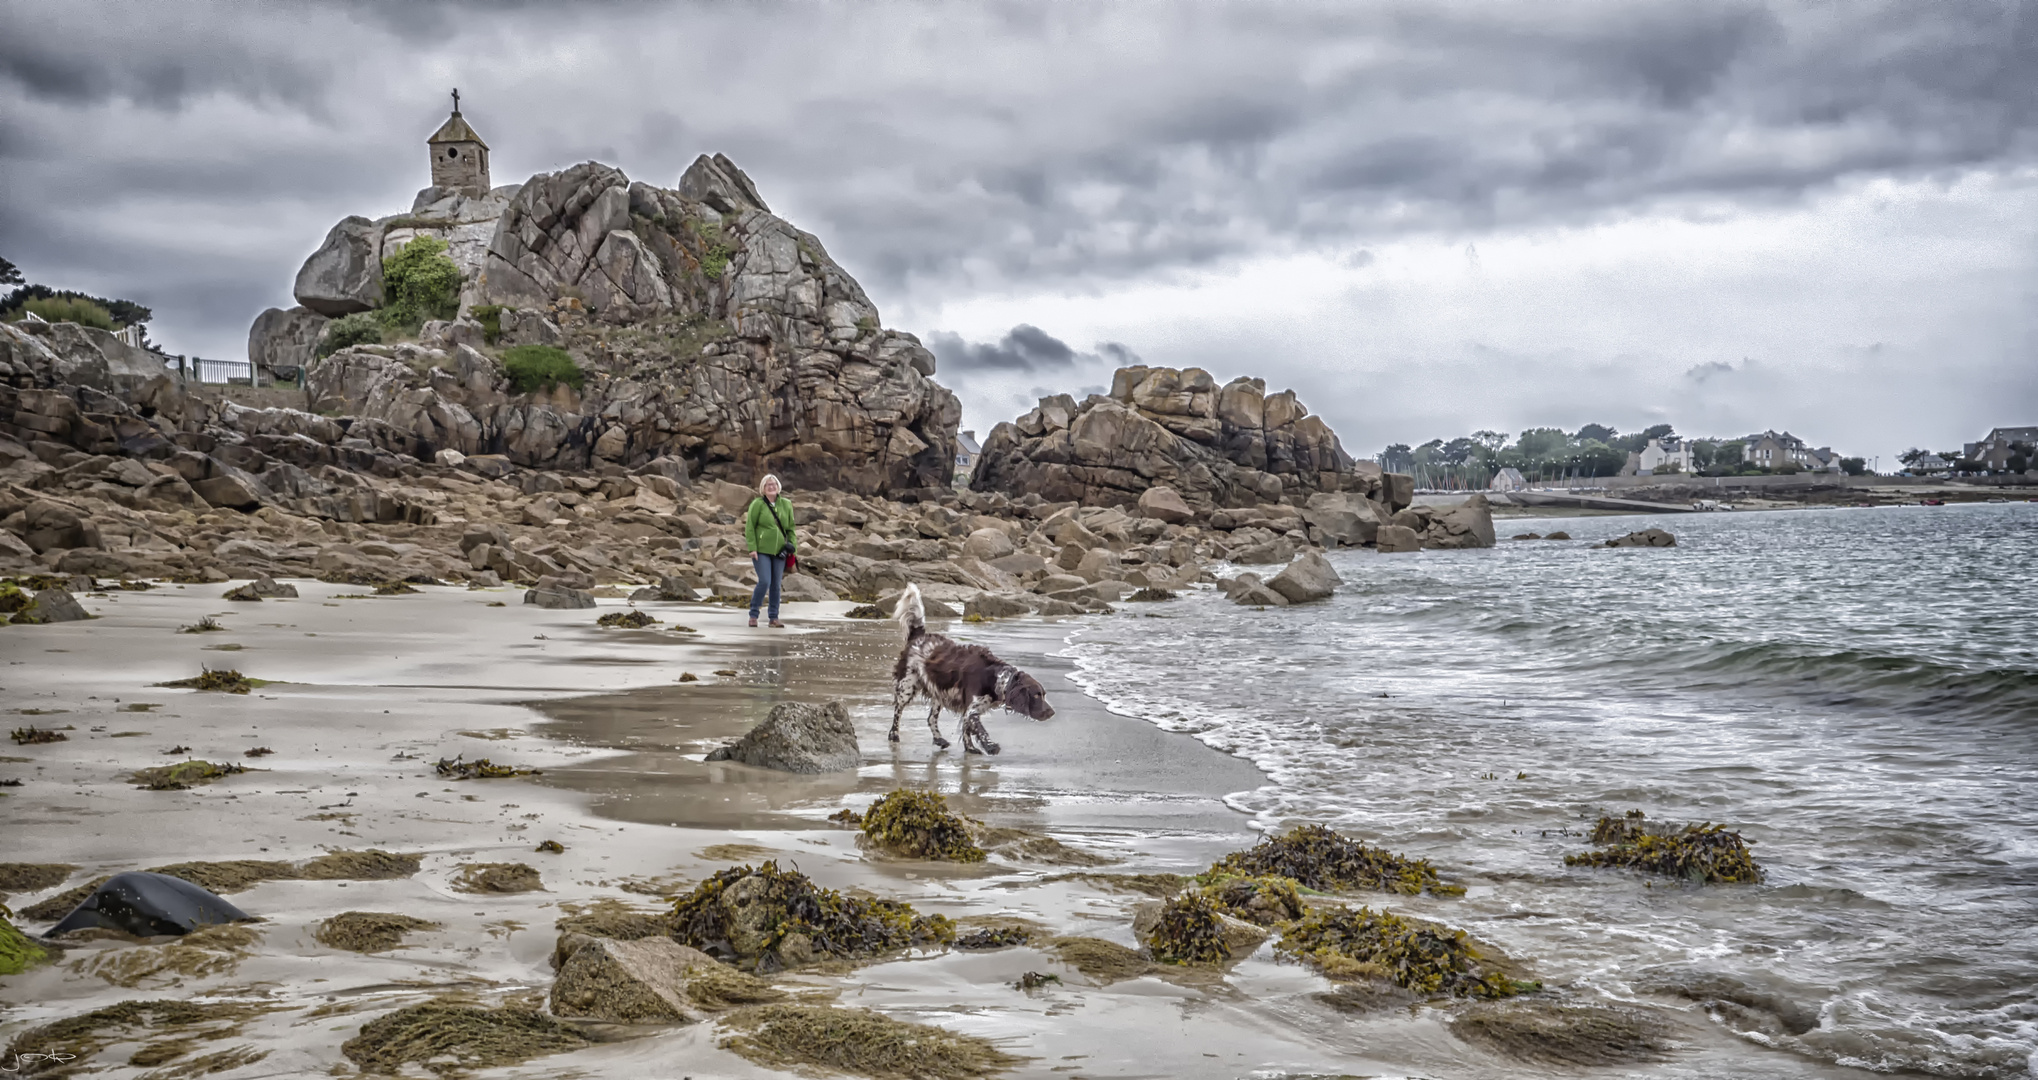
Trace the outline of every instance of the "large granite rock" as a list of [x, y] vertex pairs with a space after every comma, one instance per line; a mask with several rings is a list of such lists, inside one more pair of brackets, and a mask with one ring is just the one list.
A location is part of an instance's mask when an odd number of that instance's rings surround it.
[[[343, 222], [299, 279], [332, 280], [364, 244], [385, 256], [409, 237], [427, 232], [447, 238], [464, 276], [463, 304], [494, 306], [499, 345], [546, 344], [567, 349], [587, 374], [585, 385], [518, 394], [487, 351], [442, 335], [423, 345], [358, 346], [311, 364], [306, 376], [315, 411], [365, 417], [385, 424], [384, 449], [428, 460], [444, 448], [470, 455], [500, 454], [526, 468], [579, 469], [671, 459], [686, 473], [749, 485], [769, 471], [793, 488], [832, 487], [873, 495], [947, 489], [961, 404], [933, 379], [935, 359], [912, 335], [882, 329], [875, 306], [815, 237], [772, 215], [742, 171], [718, 155], [695, 162], [674, 191], [631, 181], [621, 171], [592, 161], [475, 199], [427, 188], [408, 218]], [[486, 228], [488, 242], [463, 248], [465, 231]]]
[[248, 352], [250, 362], [258, 368], [274, 372], [303, 368], [314, 360], [314, 349], [329, 318], [305, 307], [295, 307], [290, 309], [269, 308], [259, 315], [250, 330]]
[[1313, 551], [1306, 553], [1291, 563], [1267, 583], [1267, 587], [1294, 604], [1329, 598], [1343, 581], [1325, 557]]
[[175, 377], [166, 371], [163, 356], [132, 346], [106, 330], [61, 322], [52, 324], [0, 323], [0, 379], [21, 387], [83, 386], [107, 394], [135, 394], [152, 381], [173, 382]]
[[987, 438], [971, 484], [976, 491], [1034, 492], [1051, 501], [1073, 500], [1088, 505], [1131, 505], [1156, 486], [1168, 487], [1188, 508], [1244, 507], [1322, 492], [1347, 492], [1369, 497], [1382, 493], [1378, 466], [1350, 458], [1323, 420], [1310, 414], [1290, 390], [1267, 396], [1264, 380], [1240, 378], [1219, 388], [1205, 371], [1133, 366], [1117, 370], [1110, 396], [1094, 395], [1079, 404], [1066, 394], [1042, 398], [1035, 409], [1013, 422], [999, 424]]
[[[689, 988], [697, 979], [727, 978], [718, 962], [702, 952], [666, 937], [652, 936], [627, 941], [589, 936], [570, 942], [572, 947], [560, 965], [549, 999], [554, 1015], [613, 1023], [687, 1023], [707, 1018], [714, 1011], [701, 1003], [718, 1001], [712, 993], [695, 993]], [[769, 995], [768, 987], [760, 983], [760, 994]], [[562, 941], [560, 952], [570, 943]]]
[[773, 707], [767, 718], [736, 742], [708, 754], [706, 761], [730, 761], [790, 773], [813, 774], [858, 768], [862, 760], [855, 730], [841, 701], [832, 701], [820, 706], [787, 701]]
[[322, 243], [299, 270], [292, 292], [300, 305], [328, 318], [372, 309], [382, 303], [381, 225], [367, 218], [353, 215], [333, 226]]

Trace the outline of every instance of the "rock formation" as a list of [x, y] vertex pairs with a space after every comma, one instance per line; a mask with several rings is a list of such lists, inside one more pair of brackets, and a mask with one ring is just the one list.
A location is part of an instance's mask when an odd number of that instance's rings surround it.
[[[936, 360], [912, 335], [882, 329], [875, 306], [816, 238], [771, 214], [742, 170], [720, 155], [698, 159], [673, 190], [631, 181], [620, 170], [590, 162], [473, 197], [437, 187], [421, 191], [409, 215], [342, 221], [299, 272], [296, 309], [264, 311], [250, 333], [250, 358], [271, 368], [303, 366], [313, 409], [376, 421], [378, 446], [423, 459], [449, 448], [465, 455], [500, 454], [519, 466], [556, 469], [639, 466], [663, 456], [686, 462], [689, 472], [747, 484], [772, 471], [793, 488], [831, 487], [871, 494], [945, 488], [954, 457], [960, 402], [932, 379]], [[369, 309], [381, 303], [381, 262], [419, 234], [440, 237], [463, 275], [462, 320], [429, 326], [418, 344], [358, 345], [319, 360], [311, 356], [324, 318]], [[588, 374], [584, 386], [516, 393], [494, 350], [520, 343], [563, 346]]]
[[1381, 473], [1372, 463], [1353, 461], [1321, 418], [1310, 415], [1291, 390], [1267, 396], [1263, 379], [1238, 378], [1220, 388], [1205, 371], [1133, 366], [1117, 370], [1109, 396], [1094, 395], [1079, 404], [1068, 395], [1049, 396], [1015, 422], [998, 424], [987, 438], [971, 485], [978, 491], [1034, 492], [1049, 500], [1072, 500], [1088, 505], [1133, 505], [1154, 486], [1166, 486], [1190, 507], [1203, 510], [1305, 499], [1313, 493], [1350, 493], [1371, 498], [1382, 496]]
[[706, 761], [732, 761], [757, 767], [794, 773], [815, 774], [857, 768], [862, 759], [854, 727], [841, 701], [831, 701], [821, 706], [788, 701], [774, 706], [767, 717], [736, 742], [707, 754]]

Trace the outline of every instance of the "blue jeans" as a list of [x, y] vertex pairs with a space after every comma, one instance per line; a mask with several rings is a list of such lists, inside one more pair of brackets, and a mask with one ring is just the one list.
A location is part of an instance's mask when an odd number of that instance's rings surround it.
[[769, 618], [776, 621], [779, 617], [780, 595], [786, 560], [784, 555], [766, 555], [755, 552], [752, 557], [757, 580], [750, 602], [749, 616], [753, 619], [758, 617], [760, 605], [764, 602], [768, 591], [769, 603]]

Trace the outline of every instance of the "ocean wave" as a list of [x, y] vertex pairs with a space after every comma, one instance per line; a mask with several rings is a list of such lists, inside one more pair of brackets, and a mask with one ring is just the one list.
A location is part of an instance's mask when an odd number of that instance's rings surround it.
[[1982, 721], [2005, 719], [2038, 720], [2038, 671], [2018, 668], [1967, 668], [1916, 656], [1890, 655], [1856, 649], [1828, 649], [1788, 642], [1780, 643], [1720, 643], [1696, 648], [1680, 656], [1657, 658], [1653, 665], [1684, 677], [1687, 688], [1699, 690], [1775, 691], [1837, 707], [1881, 709], [1931, 716], [1959, 716]]

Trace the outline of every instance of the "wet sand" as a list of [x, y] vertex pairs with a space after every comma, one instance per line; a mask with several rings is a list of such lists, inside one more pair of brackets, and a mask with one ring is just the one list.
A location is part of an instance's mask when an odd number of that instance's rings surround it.
[[[557, 917], [604, 898], [646, 910], [730, 863], [778, 858], [831, 887], [865, 890], [958, 918], [1009, 917], [1131, 945], [1131, 908], [1144, 897], [1065, 875], [1070, 868], [1003, 860], [971, 867], [871, 859], [824, 816], [903, 784], [934, 787], [989, 823], [1032, 829], [1117, 861], [1102, 872], [1195, 871], [1255, 837], [1223, 797], [1263, 783], [1255, 767], [1137, 719], [1111, 715], [1067, 682], [1070, 662], [1054, 655], [1077, 621], [948, 625], [1043, 678], [1058, 714], [1043, 724], [1000, 713], [986, 721], [1004, 753], [992, 759], [933, 751], [920, 709], [910, 710], [897, 748], [885, 741], [896, 627], [842, 619], [847, 604], [790, 605], [791, 631], [748, 630], [737, 610], [701, 605], [642, 605], [700, 632], [598, 630], [595, 611], [546, 611], [522, 605], [516, 592], [429, 588], [417, 596], [348, 599], [358, 588], [299, 581], [302, 599], [239, 605], [218, 600], [223, 584], [85, 598], [94, 622], [0, 630], [6, 700], [10, 722], [69, 728], [67, 742], [1, 748], [0, 777], [25, 780], [0, 799], [0, 861], [75, 863], [70, 880], [179, 862], [249, 858], [299, 862], [331, 850], [376, 848], [424, 855], [421, 872], [395, 881], [269, 881], [228, 897], [261, 921], [255, 945], [203, 975], [164, 972], [116, 987], [92, 970], [115, 953], [162, 947], [101, 940], [72, 949], [61, 963], [0, 981], [0, 1042], [36, 1025], [134, 997], [251, 1002], [274, 1007], [227, 1043], [267, 1054], [217, 1077], [353, 1075], [339, 1047], [377, 1014], [454, 991], [488, 1002], [546, 990]], [[841, 975], [802, 974], [789, 980], [852, 1004], [989, 1038], [1026, 1060], [1012, 1077], [1573, 1076], [1496, 1057], [1452, 1038], [1435, 1012], [1342, 1013], [1319, 998], [1332, 984], [1261, 949], [1222, 977], [1180, 972], [1099, 986], [1039, 948], [911, 955]], [[785, 699], [846, 702], [865, 748], [863, 768], [837, 777], [795, 777], [699, 759]], [[673, 1028], [476, 1075], [510, 1077], [754, 1077], [774, 1075], [718, 1048], [714, 1028]], [[442, 924], [385, 953], [362, 955], [319, 946], [312, 931], [323, 918], [348, 910], [403, 913]], [[252, 771], [187, 791], [140, 791], [124, 781], [131, 770], [190, 757], [249, 763]], [[462, 864], [519, 861], [540, 870], [545, 891], [481, 896], [454, 890]], [[202, 663], [279, 681], [244, 697], [153, 687], [197, 673]], [[454, 782], [433, 774], [433, 761], [458, 754], [544, 769], [542, 776]], [[93, 1059], [110, 1076], [141, 1076], [120, 1045]], [[1060, 975], [1062, 985], [1024, 994], [1010, 984], [1028, 970]], [[207, 613], [231, 627], [224, 633], [176, 634]], [[59, 890], [13, 895], [17, 911]], [[563, 855], [534, 852], [542, 839], [565, 844]], [[1113, 630], [1137, 632], [1130, 612]]]

